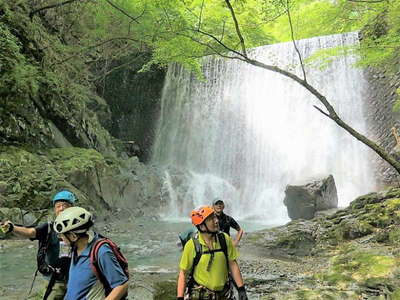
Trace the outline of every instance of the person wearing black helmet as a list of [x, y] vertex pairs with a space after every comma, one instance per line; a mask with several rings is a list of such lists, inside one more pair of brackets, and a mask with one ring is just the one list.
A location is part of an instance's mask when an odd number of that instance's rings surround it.
[[223, 212], [223, 211], [225, 207], [224, 202], [220, 198], [216, 198], [213, 202], [213, 208], [218, 219], [219, 223], [220, 230], [230, 235], [230, 228], [234, 229], [238, 232], [234, 241], [233, 242], [235, 247], [237, 247], [242, 237], [244, 232], [242, 228], [240, 226], [235, 220], [235, 219], [228, 215]]
[[[60, 241], [56, 233], [53, 228], [52, 222], [47, 222], [34, 227], [27, 227], [15, 225], [10, 221], [5, 221], [1, 226], [2, 231], [6, 233], [11, 233], [33, 240], [38, 240], [39, 244], [37, 256], [37, 269], [35, 277], [38, 271], [43, 274], [46, 281], [46, 285], [43, 299], [52, 300], [61, 300], [65, 298], [67, 277], [70, 261], [69, 253], [65, 251], [67, 248], [64, 242]], [[76, 196], [71, 192], [67, 190], [62, 190], [55, 195], [51, 200], [54, 208], [55, 217], [67, 208], [73, 206], [76, 200]]]

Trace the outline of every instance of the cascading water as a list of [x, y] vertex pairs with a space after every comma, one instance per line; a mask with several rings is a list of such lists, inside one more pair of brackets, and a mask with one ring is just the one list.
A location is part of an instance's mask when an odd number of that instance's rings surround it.
[[[216, 57], [204, 57], [203, 62], [204, 80], [200, 81], [193, 74], [176, 65], [170, 65], [163, 90], [162, 109], [152, 159], [153, 164], [165, 167], [165, 195], [169, 196], [171, 205], [169, 212], [176, 216], [187, 216], [192, 207], [202, 204], [209, 204], [215, 196], [224, 199], [234, 216], [278, 225], [288, 220], [286, 209], [283, 203], [285, 185], [316, 176], [333, 174], [337, 187], [340, 206], [345, 206], [358, 195], [368, 192], [375, 186], [370, 158], [371, 152], [332, 121], [316, 110], [313, 105], [321, 106], [312, 94], [295, 82], [278, 74], [237, 61]], [[366, 85], [361, 70], [353, 68], [355, 58], [351, 56], [336, 58], [326, 70], [307, 69], [307, 80], [326, 96], [343, 120], [362, 133], [366, 132], [362, 100]], [[250, 54], [253, 58], [268, 64], [274, 64], [301, 75], [297, 55], [291, 42], [254, 48]], [[319, 37], [298, 41], [298, 47], [303, 58], [307, 58], [317, 50], [358, 43], [357, 32], [348, 34]]]

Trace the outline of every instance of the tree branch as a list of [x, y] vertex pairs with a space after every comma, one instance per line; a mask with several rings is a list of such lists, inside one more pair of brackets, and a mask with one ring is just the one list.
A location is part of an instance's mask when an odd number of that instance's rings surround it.
[[86, 52], [91, 49], [99, 47], [107, 43], [112, 42], [118, 40], [125, 40], [137, 42], [139, 41], [131, 38], [123, 37], [118, 37], [120, 38], [115, 38], [103, 41], [97, 44], [85, 47], [81, 51], [74, 54], [61, 61], [51, 64], [50, 67], [54, 66], [55, 65], [59, 65], [64, 63], [77, 56]]
[[321, 109], [315, 105], [313, 105], [314, 108], [318, 110], [318, 111], [324, 115], [329, 118], [331, 118], [329, 114], [326, 113]]
[[286, 0], [287, 10], [288, 19], [290, 27], [291, 33], [291, 37], [295, 50], [297, 53], [299, 58], [304, 80], [307, 81], [306, 73], [305, 70], [301, 54], [297, 46], [296, 41], [294, 35], [293, 25], [292, 22], [291, 17], [289, 4], [289, 0]]
[[137, 20], [142, 17], [145, 11], [144, 9], [143, 11], [138, 17], [134, 17], [127, 13], [127, 12], [116, 5], [109, 0], [106, 0], [107, 3], [120, 12], [129, 18], [134, 22], [139, 23]]
[[67, 1], [51, 5], [45, 6], [30, 12], [29, 17], [32, 18], [34, 14], [36, 14], [44, 10], [60, 7], [77, 1], [83, 1], [81, 0], [69, 0]]
[[235, 25], [236, 32], [239, 38], [242, 50], [243, 55], [246, 57], [247, 57], [246, 49], [244, 39], [241, 33], [237, 18], [234, 10], [230, 2], [230, 0], [225, 0], [226, 3], [231, 13], [231, 15]]

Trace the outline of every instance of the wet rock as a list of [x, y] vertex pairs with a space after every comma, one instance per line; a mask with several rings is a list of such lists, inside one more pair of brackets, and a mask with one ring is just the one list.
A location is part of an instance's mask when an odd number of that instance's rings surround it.
[[329, 175], [328, 177], [321, 179], [311, 181], [311, 182], [293, 185], [287, 185], [285, 192], [284, 204], [287, 206], [289, 216], [292, 220], [299, 219], [312, 219], [317, 211], [321, 211], [329, 209], [336, 208], [338, 203], [338, 199], [336, 187], [334, 179], [332, 175]]

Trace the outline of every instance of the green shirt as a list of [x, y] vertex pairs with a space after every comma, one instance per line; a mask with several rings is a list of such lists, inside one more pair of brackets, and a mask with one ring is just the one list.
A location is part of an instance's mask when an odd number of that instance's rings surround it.
[[[215, 291], [222, 291], [228, 279], [228, 273], [225, 255], [222, 250], [214, 253], [214, 259], [211, 265], [210, 271], [207, 271], [207, 267], [212, 254], [207, 253], [202, 255], [198, 264], [195, 268], [193, 275], [195, 280], [198, 284], [208, 288], [209, 289]], [[180, 269], [187, 273], [191, 270], [196, 252], [194, 243], [191, 238], [185, 245], [180, 263]], [[239, 254], [237, 250], [234, 246], [231, 237], [224, 232], [227, 246], [228, 257], [230, 261], [236, 260]], [[209, 250], [205, 243], [201, 233], [199, 235], [199, 241], [202, 247], [203, 252]], [[213, 242], [213, 247], [215, 250], [221, 249], [220, 242]]]

